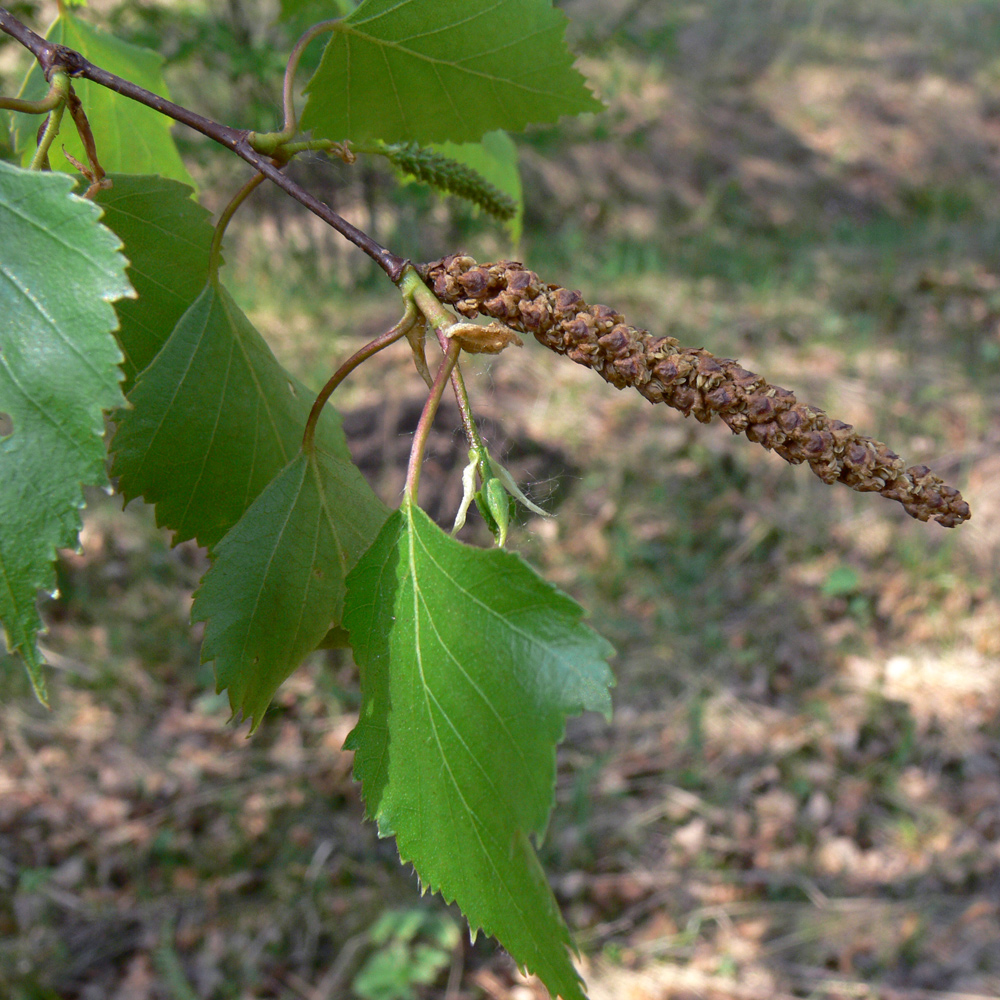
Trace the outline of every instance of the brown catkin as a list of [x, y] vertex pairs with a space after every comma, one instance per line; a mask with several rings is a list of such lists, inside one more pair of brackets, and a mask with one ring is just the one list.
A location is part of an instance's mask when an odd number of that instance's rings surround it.
[[418, 268], [439, 299], [467, 317], [483, 313], [535, 338], [544, 346], [598, 372], [607, 381], [618, 388], [633, 387], [652, 403], [665, 403], [705, 423], [717, 416], [732, 429], [795, 464], [806, 462], [825, 483], [841, 482], [860, 492], [876, 492], [901, 504], [912, 517], [953, 527], [969, 519], [971, 510], [959, 493], [922, 465], [905, 468], [902, 460], [883, 443], [857, 433], [851, 425], [830, 418], [823, 410], [798, 402], [793, 392], [767, 383], [764, 378], [702, 348], [683, 348], [673, 337], [657, 337], [627, 324], [622, 315], [607, 306], [586, 304], [580, 293], [545, 282], [518, 262], [506, 261], [480, 265], [470, 256], [452, 255]]

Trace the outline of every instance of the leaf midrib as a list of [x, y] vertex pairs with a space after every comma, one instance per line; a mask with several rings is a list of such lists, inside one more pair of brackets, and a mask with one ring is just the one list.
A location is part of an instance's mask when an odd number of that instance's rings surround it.
[[[419, 589], [416, 562], [414, 526], [410, 507], [407, 503], [408, 543], [408, 559], [410, 574], [413, 583], [414, 649], [427, 716], [440, 757], [453, 787], [469, 818], [482, 852], [509, 899], [530, 939], [536, 942], [536, 947], [544, 953], [544, 947], [539, 947], [526, 914], [520, 903], [517, 895], [505, 880], [483, 838], [480, 827], [482, 823], [477, 814], [470, 806], [464, 795], [444, 750], [428, 697], [430, 690], [423, 668], [423, 659], [420, 642], [420, 620], [418, 612]], [[454, 730], [454, 725], [442, 709], [442, 714]]]
[[[584, 673], [573, 666], [573, 661], [548, 645], [540, 641], [534, 636], [510, 621], [471, 592], [458, 580], [449, 573], [437, 560], [419, 537], [417, 539], [428, 558], [439, 572], [464, 596], [505, 626], [509, 628], [528, 642], [531, 646], [541, 648], [561, 664], [582, 677]], [[524, 610], [529, 610], [527, 604]]]

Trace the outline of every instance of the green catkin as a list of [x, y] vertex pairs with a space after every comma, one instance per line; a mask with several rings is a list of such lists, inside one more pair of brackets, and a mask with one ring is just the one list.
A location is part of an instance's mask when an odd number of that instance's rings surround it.
[[617, 388], [633, 387], [653, 403], [663, 402], [705, 423], [718, 416], [734, 433], [742, 434], [793, 464], [805, 463], [826, 483], [840, 482], [860, 492], [874, 492], [900, 503], [912, 517], [953, 527], [969, 519], [971, 510], [960, 494], [924, 466], [905, 467], [903, 461], [883, 443], [857, 433], [851, 425], [830, 418], [823, 410], [798, 402], [793, 392], [774, 385], [730, 359], [718, 358], [703, 348], [684, 348], [673, 337], [659, 337], [626, 324], [622, 315], [605, 305], [588, 306], [579, 292], [543, 282], [519, 262], [507, 261], [480, 265], [470, 256], [452, 255], [417, 269], [439, 298], [465, 316], [486, 315], [533, 336], [546, 347], [592, 369]]
[[406, 144], [382, 145], [378, 151], [403, 171], [436, 188], [461, 197], [477, 205], [491, 215], [503, 221], [512, 219], [516, 212], [516, 204], [512, 199], [486, 180], [471, 167], [415, 143]]

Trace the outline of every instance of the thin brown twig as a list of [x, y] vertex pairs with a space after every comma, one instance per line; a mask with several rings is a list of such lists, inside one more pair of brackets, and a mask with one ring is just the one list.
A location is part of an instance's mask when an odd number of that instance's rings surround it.
[[462, 978], [465, 965], [465, 946], [464, 941], [460, 936], [453, 950], [449, 974], [445, 990], [444, 1000], [456, 1000], [459, 996]]
[[329, 1000], [341, 993], [358, 954], [370, 939], [368, 933], [360, 933], [347, 939], [341, 946], [334, 961], [315, 986], [311, 1000]]

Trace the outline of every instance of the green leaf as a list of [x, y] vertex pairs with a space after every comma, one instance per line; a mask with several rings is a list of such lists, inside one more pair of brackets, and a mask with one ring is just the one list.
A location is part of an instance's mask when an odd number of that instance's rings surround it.
[[555, 122], [562, 115], [601, 110], [601, 106], [587, 89], [564, 42], [566, 16], [552, 8], [550, 0], [395, 0], [367, 0], [338, 24], [306, 91], [308, 96], [301, 123], [319, 137], [363, 141], [379, 138], [387, 142], [474, 142], [495, 128], [518, 132], [530, 124]]
[[362, 782], [369, 816], [377, 819], [381, 835], [395, 834], [402, 861], [411, 861], [424, 884], [459, 904], [471, 924], [497, 937], [518, 963], [537, 973], [553, 994], [578, 1000], [584, 995], [568, 954], [570, 940], [529, 838], [543, 834], [553, 800], [556, 743], [563, 737], [565, 718], [588, 708], [609, 712], [609, 645], [580, 622], [581, 608], [538, 577], [518, 556], [504, 551], [472, 549], [448, 537], [418, 508], [405, 501], [349, 576], [344, 620], [362, 675], [363, 703], [359, 722], [345, 745], [356, 751], [355, 772]]
[[[194, 187], [194, 182], [183, 163], [170, 133], [172, 121], [153, 110], [80, 77], [72, 82], [93, 130], [100, 164], [107, 173], [156, 174], [178, 180]], [[130, 44], [66, 12], [55, 21], [46, 36], [48, 40], [72, 48], [103, 69], [164, 97], [170, 97], [162, 73], [163, 58], [153, 51]], [[61, 152], [62, 148], [82, 163], [87, 164], [86, 154], [68, 112], [64, 117], [60, 133], [49, 154], [52, 170], [76, 173], [76, 169]], [[39, 117], [31, 115], [15, 115], [15, 148], [24, 163], [29, 163], [35, 148]], [[27, 99], [39, 99], [47, 93], [49, 87], [37, 62], [29, 71], [20, 94]]]
[[251, 732], [255, 729], [278, 687], [320, 643], [332, 625], [341, 621], [346, 575], [373, 540], [387, 517], [387, 509], [375, 498], [356, 467], [346, 459], [317, 452], [312, 456], [300, 452], [272, 481], [215, 549], [213, 563], [195, 596], [191, 620], [207, 622], [201, 661], [215, 660], [218, 691], [228, 687], [232, 711], [252, 718]]
[[[299, 450], [304, 426], [315, 395], [281, 367], [265, 342], [225, 289], [210, 282], [181, 318], [165, 345], [138, 379], [128, 398], [133, 407], [122, 414], [112, 445], [112, 474], [119, 476], [119, 489], [127, 499], [141, 495], [156, 506], [157, 522], [176, 531], [175, 542], [195, 537], [201, 546], [212, 547], [233, 527], [256, 497]], [[319, 425], [319, 443], [323, 450], [346, 459], [349, 455], [336, 412], [328, 406]]]
[[166, 341], [177, 322], [206, 284], [213, 231], [210, 213], [191, 199], [192, 189], [175, 181], [155, 176], [116, 175], [113, 179], [113, 187], [99, 192], [94, 200], [104, 209], [103, 222], [121, 239], [129, 265], [128, 274], [137, 294], [137, 299], [120, 301], [116, 306], [120, 325], [118, 337], [125, 359], [122, 367], [125, 373], [124, 391], [129, 391], [139, 373], [146, 368]]
[[363, 1000], [414, 1000], [416, 994], [413, 987], [417, 985], [431, 985], [450, 964], [452, 953], [459, 940], [459, 927], [446, 915], [432, 914], [424, 910], [386, 911], [367, 933], [371, 942], [379, 947], [368, 958], [351, 983], [352, 990]]
[[68, 177], [45, 173], [31, 173], [0, 162], [0, 395], [0, 410], [7, 418], [0, 448], [0, 609], [9, 648], [24, 656], [37, 696], [44, 701], [43, 662], [35, 642], [42, 625], [36, 607], [36, 591], [55, 589], [54, 550], [77, 545], [83, 499], [81, 484], [106, 485], [103, 411], [120, 406], [123, 401], [118, 382], [121, 356], [112, 334], [116, 318], [110, 302], [131, 293], [116, 236], [99, 225], [100, 208], [71, 194], [72, 182]]
[[444, 156], [466, 164], [512, 200], [516, 207], [515, 214], [506, 224], [515, 247], [519, 242], [522, 234], [524, 204], [521, 180], [519, 171], [517, 146], [507, 133], [500, 129], [484, 135], [480, 143], [442, 143], [437, 147]]
[[477, 504], [496, 539], [497, 545], [502, 548], [505, 544], [508, 532], [513, 503], [513, 499], [508, 493], [500, 479], [494, 477], [486, 480], [480, 492], [476, 496]]

